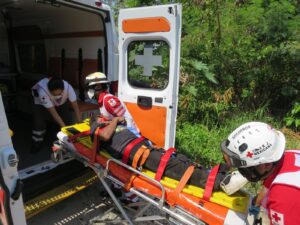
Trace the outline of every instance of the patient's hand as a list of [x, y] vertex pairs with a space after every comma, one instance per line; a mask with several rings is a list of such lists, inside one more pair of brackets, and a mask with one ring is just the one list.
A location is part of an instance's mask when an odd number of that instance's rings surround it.
[[118, 117], [118, 124], [126, 125], [126, 121], [124, 117]]

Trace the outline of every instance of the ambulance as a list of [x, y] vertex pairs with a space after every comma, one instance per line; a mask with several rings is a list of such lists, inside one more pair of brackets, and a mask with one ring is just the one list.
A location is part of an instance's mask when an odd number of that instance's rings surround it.
[[70, 83], [76, 91], [81, 112], [84, 117], [88, 117], [92, 113], [97, 113], [97, 106], [87, 101], [84, 83], [84, 79], [88, 74], [98, 71], [105, 73], [111, 82], [111, 91], [124, 101], [144, 136], [153, 141], [158, 145], [167, 149], [174, 146], [176, 123], [179, 71], [181, 25], [181, 5], [173, 4], [120, 10], [118, 18], [118, 25], [116, 30], [114, 13], [108, 2], [97, 0], [0, 0], [0, 163], [0, 219], [3, 225], [26, 225], [25, 207], [27, 202], [64, 183], [80, 176], [85, 170], [84, 166], [71, 158], [67, 158], [58, 162], [51, 159], [52, 152], [51, 148], [52, 142], [55, 138], [56, 127], [50, 121], [47, 131], [47, 137], [42, 149], [36, 154], [30, 154], [32, 117], [32, 109], [33, 105], [31, 87], [40, 79], [49, 76], [58, 76]]

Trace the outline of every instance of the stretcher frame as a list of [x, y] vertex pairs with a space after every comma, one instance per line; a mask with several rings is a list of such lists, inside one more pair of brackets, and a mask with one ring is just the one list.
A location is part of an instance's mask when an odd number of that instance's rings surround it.
[[[56, 149], [53, 153], [53, 160], [58, 162], [67, 156], [67, 157], [71, 157], [80, 162], [85, 166], [91, 168], [95, 173], [108, 194], [117, 208], [120, 212], [124, 220], [117, 219], [113, 220], [93, 220], [92, 224], [103, 223], [107, 224], [111, 223], [114, 224], [118, 224], [126, 222], [131, 225], [134, 225], [134, 222], [147, 222], [152, 221], [156, 223], [161, 224], [156, 221], [161, 220], [165, 220], [170, 221], [174, 224], [179, 225], [206, 225], [208, 224], [196, 218], [186, 211], [178, 206], [170, 206], [167, 204], [165, 204], [165, 188], [161, 183], [126, 164], [125, 164], [118, 160], [112, 158], [107, 161], [105, 169], [100, 164], [96, 163], [91, 163], [90, 159], [80, 154], [75, 150], [67, 146], [68, 145], [59, 139], [59, 143], [56, 143]], [[125, 188], [125, 184], [109, 174], [109, 164], [113, 162], [117, 164], [122, 167], [123, 167], [137, 175], [142, 176], [160, 188], [162, 192], [161, 198], [154, 197], [154, 199], [133, 187], [130, 188], [129, 191], [135, 194], [146, 202], [142, 205], [139, 205], [140, 209], [133, 216], [129, 216], [124, 207], [120, 202], [113, 192], [110, 188], [105, 178], [112, 182]], [[152, 216], [143, 216], [143, 214], [150, 206], [154, 206], [161, 211], [165, 213], [165, 216], [156, 215]]]

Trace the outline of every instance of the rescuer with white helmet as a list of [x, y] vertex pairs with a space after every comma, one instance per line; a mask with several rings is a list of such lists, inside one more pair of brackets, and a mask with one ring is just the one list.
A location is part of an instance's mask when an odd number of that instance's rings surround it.
[[[96, 99], [100, 108], [101, 115], [108, 120], [111, 120], [116, 117], [124, 117], [126, 122], [126, 127], [133, 133], [138, 137], [140, 137], [140, 133], [131, 115], [127, 109], [125, 105], [120, 99], [113, 95], [109, 93], [109, 81], [104, 73], [96, 72], [89, 75], [85, 77], [85, 83], [87, 91], [87, 94], [90, 99]], [[135, 202], [138, 201], [138, 197], [131, 192], [124, 193], [126, 199], [131, 202]], [[120, 190], [121, 187], [117, 185], [114, 185], [116, 191]]]
[[86, 76], [85, 80], [85, 84], [87, 89], [87, 94], [90, 99], [94, 98], [100, 94], [98, 93], [106, 90], [108, 90], [109, 87], [108, 86], [109, 82], [107, 78], [104, 73], [98, 72], [96, 72]]
[[272, 225], [300, 225], [300, 219], [298, 215], [300, 208], [300, 150], [285, 150], [286, 141], [282, 132], [273, 128], [268, 124], [260, 122], [249, 122], [242, 125], [233, 131], [226, 140], [222, 142], [221, 149], [225, 160], [229, 166], [238, 168], [238, 171], [249, 181], [254, 182], [263, 181], [264, 190], [266, 194], [261, 202], [262, 206], [266, 208]]
[[134, 122], [132, 117], [126, 107], [124, 103], [120, 101], [120, 99], [113, 95], [109, 93], [109, 82], [105, 74], [100, 72], [96, 72], [89, 75], [85, 78], [85, 82], [87, 90], [87, 94], [90, 99], [96, 99], [100, 107], [100, 111], [102, 116], [109, 120], [115, 117], [124, 117], [126, 121], [128, 129], [129, 129], [139, 137], [139, 130]]
[[[276, 130], [270, 126], [264, 123], [258, 122], [251, 122], [243, 125], [238, 128], [229, 135], [228, 139], [221, 144], [221, 148], [225, 157], [226, 161], [229, 162], [230, 166], [237, 167], [242, 174], [250, 181], [256, 182], [256, 181], [260, 180], [266, 176], [281, 158], [284, 152], [285, 148], [285, 137], [281, 132]], [[262, 174], [259, 174], [256, 167], [262, 164], [266, 164], [267, 163], [271, 163], [270, 171], [267, 170]]]

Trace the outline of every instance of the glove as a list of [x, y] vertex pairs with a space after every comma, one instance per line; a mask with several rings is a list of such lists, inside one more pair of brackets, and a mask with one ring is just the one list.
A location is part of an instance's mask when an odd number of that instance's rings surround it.
[[246, 184], [248, 183], [248, 180], [239, 173], [239, 171], [235, 171], [229, 174], [220, 182], [220, 186], [225, 193], [229, 195], [230, 195], [236, 192], [240, 189]]
[[253, 215], [254, 217], [258, 217], [258, 216], [260, 212], [260, 208], [256, 206], [252, 205], [249, 210], [249, 215]]

